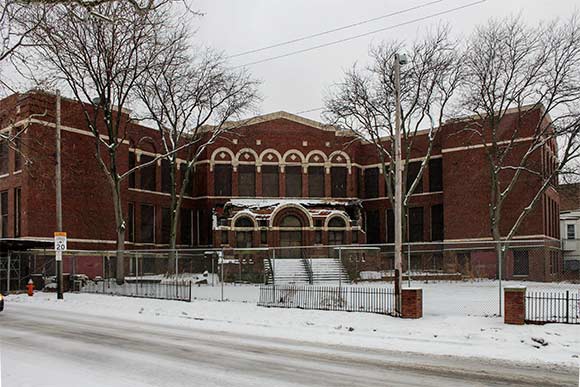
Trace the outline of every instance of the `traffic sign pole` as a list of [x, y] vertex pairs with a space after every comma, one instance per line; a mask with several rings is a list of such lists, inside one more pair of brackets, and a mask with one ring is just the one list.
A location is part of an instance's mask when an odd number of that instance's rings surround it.
[[57, 299], [63, 299], [63, 285], [62, 254], [67, 248], [67, 241], [65, 232], [54, 232], [54, 247], [56, 260], [57, 290]]

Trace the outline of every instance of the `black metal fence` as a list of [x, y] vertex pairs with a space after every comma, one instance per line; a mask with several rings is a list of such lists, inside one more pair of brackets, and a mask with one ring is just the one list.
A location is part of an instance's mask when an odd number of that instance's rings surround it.
[[323, 310], [357, 312], [364, 312], [382, 314], [393, 314], [395, 302], [393, 289], [384, 287], [323, 286], [303, 285], [305, 286], [287, 285], [279, 286], [261, 285], [258, 306]]
[[580, 324], [580, 292], [573, 291], [545, 292], [536, 291], [538, 292], [526, 292], [526, 315], [525, 319], [527, 323], [557, 323]]
[[102, 281], [98, 282], [89, 282], [79, 290], [83, 293], [105, 294], [110, 295], [143, 298], [158, 299], [182, 301], [191, 302], [191, 291], [192, 285], [191, 281], [175, 281], [167, 283], [156, 282], [150, 283], [145, 282], [131, 283], [126, 283], [122, 285], [118, 285], [113, 281]]

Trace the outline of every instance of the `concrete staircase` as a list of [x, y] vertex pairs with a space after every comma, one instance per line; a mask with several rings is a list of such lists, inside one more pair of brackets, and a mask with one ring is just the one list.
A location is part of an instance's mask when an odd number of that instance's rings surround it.
[[298, 259], [282, 259], [278, 258], [275, 261], [274, 271], [270, 266], [270, 262], [266, 261], [266, 268], [268, 275], [268, 282], [272, 284], [272, 273], [274, 273], [276, 283], [318, 284], [322, 283], [343, 281], [345, 283], [350, 281], [346, 272], [343, 266], [338, 259], [332, 258]]

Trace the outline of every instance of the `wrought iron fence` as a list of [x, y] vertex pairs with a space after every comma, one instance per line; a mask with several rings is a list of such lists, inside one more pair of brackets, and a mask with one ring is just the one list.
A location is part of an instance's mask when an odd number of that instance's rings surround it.
[[323, 310], [357, 312], [364, 312], [380, 314], [394, 314], [394, 289], [385, 287], [321, 286], [307, 285], [302, 286], [290, 285], [275, 286], [267, 285], [261, 285], [258, 306]]
[[119, 285], [112, 281], [102, 281], [98, 282], [89, 282], [79, 290], [83, 293], [105, 294], [117, 296], [158, 299], [184, 301], [191, 302], [191, 291], [192, 285], [191, 281], [175, 281], [168, 283], [155, 282], [151, 283], [144, 282], [126, 283]]
[[526, 315], [525, 320], [529, 323], [557, 323], [580, 324], [580, 292], [568, 291], [556, 292], [527, 292], [525, 297], [526, 301]]

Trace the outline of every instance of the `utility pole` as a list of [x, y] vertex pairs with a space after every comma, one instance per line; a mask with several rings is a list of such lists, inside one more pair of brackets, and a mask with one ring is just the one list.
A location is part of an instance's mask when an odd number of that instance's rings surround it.
[[[62, 218], [62, 187], [61, 164], [61, 99], [60, 90], [56, 90], [56, 120], [55, 124], [56, 130], [56, 168], [55, 175], [56, 197], [56, 209], [57, 231], [62, 232], [63, 231]], [[57, 287], [57, 299], [63, 299], [63, 274], [62, 251], [56, 251]]]
[[402, 259], [403, 255], [402, 248], [402, 176], [401, 143], [401, 113], [400, 90], [400, 66], [406, 64], [406, 55], [395, 54], [394, 62], [395, 90], [396, 107], [395, 118], [395, 209], [394, 213], [395, 227], [395, 254], [394, 263], [395, 273], [394, 277], [395, 297], [395, 310], [399, 317], [402, 313], [402, 295], [401, 291], [402, 285]]

